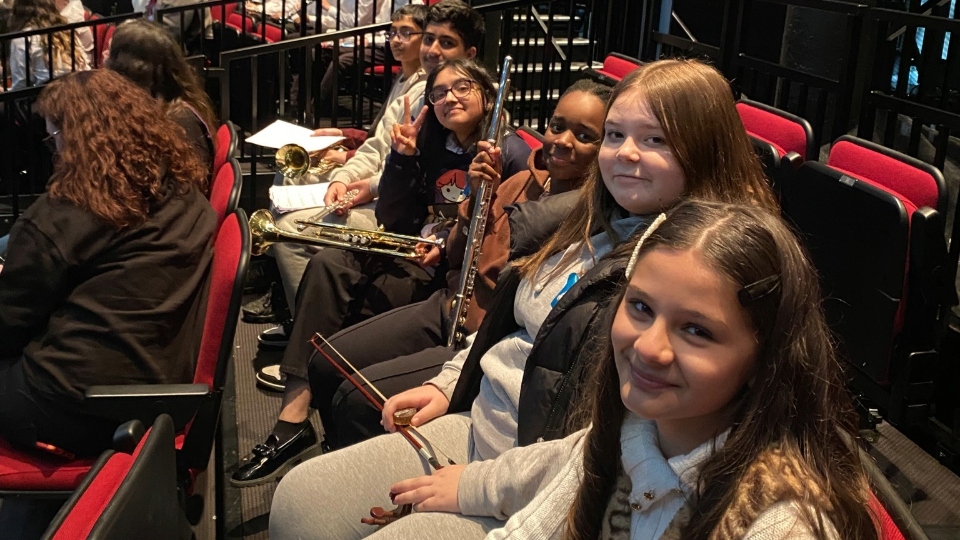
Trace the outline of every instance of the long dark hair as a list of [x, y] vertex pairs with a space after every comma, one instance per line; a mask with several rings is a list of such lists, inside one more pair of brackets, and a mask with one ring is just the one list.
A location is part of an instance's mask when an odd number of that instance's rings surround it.
[[[856, 418], [822, 312], [817, 274], [796, 239], [780, 218], [760, 208], [703, 201], [681, 202], [642, 245], [638, 261], [654, 249], [694, 250], [707, 266], [731, 280], [738, 289], [775, 275], [779, 286], [743, 306], [759, 344], [754, 377], [731, 406], [733, 422], [728, 439], [699, 470], [698, 488], [689, 522], [683, 527], [683, 539], [740, 538], [761, 512], [780, 501], [796, 501], [804, 508], [803, 519], [819, 538], [826, 537], [821, 517], [828, 517], [842, 538], [876, 538], [876, 531], [867, 509], [868, 483], [855, 447]], [[591, 540], [598, 538], [602, 516], [613, 492], [620, 462], [620, 430], [626, 411], [620, 396], [620, 383], [607, 331], [591, 376], [580, 419], [593, 422], [584, 446], [584, 478], [567, 519], [566, 539]], [[620, 247], [620, 256], [631, 251], [637, 240]]]
[[218, 126], [211, 101], [202, 87], [194, 70], [186, 61], [180, 46], [164, 26], [142, 19], [125, 22], [117, 27], [111, 42], [109, 57], [104, 66], [125, 76], [165, 103], [166, 108], [178, 105], [177, 100], [189, 105], [200, 117], [212, 133]]
[[[648, 63], [630, 73], [615, 86], [607, 105], [607, 114], [617, 99], [631, 99], [646, 103], [663, 128], [667, 144], [685, 173], [685, 195], [729, 202], [754, 202], [775, 210], [777, 206], [735, 107], [733, 96], [728, 83], [716, 69], [698, 61], [669, 59]], [[579, 201], [569, 217], [537, 253], [519, 262], [520, 271], [526, 277], [531, 277], [547, 258], [573, 244], [583, 242], [589, 246], [589, 239], [599, 228], [615, 238], [610, 222], [615, 213], [624, 211], [606, 189], [596, 162], [581, 189]]]
[[[496, 95], [496, 91], [492, 77], [487, 69], [470, 59], [454, 59], [443, 62], [428, 75], [425, 86], [424, 104], [430, 109], [418, 136], [418, 147], [422, 147], [421, 144], [437, 144], [436, 141], [442, 141], [441, 135], [448, 131], [440, 122], [436, 115], [435, 108], [428, 98], [441, 71], [453, 70], [464, 78], [474, 81], [480, 93], [482, 106], [484, 111], [484, 117], [477, 125], [472, 135], [468, 140], [473, 142], [478, 141], [489, 125], [493, 105]], [[417, 114], [419, 110], [412, 113]]]
[[193, 188], [205, 190], [208, 170], [187, 142], [177, 135], [177, 125], [163, 115], [160, 103], [128, 79], [111, 70], [95, 70], [69, 74], [48, 84], [40, 94], [36, 103], [36, 112], [60, 129], [63, 145], [55, 161], [53, 174], [48, 185], [50, 197], [66, 200], [117, 229], [138, 225], [146, 220], [155, 205], [173, 192], [184, 193]]

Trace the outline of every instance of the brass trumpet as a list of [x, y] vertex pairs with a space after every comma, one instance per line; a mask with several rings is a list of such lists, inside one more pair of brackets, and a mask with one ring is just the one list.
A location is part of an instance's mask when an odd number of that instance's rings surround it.
[[336, 224], [304, 221], [312, 228], [309, 232], [301, 233], [283, 230], [277, 227], [271, 213], [267, 210], [262, 209], [255, 212], [248, 221], [252, 239], [251, 254], [260, 256], [271, 243], [289, 242], [326, 247], [331, 247], [412, 259], [421, 257], [423, 253], [416, 248], [421, 244], [430, 244], [442, 249], [444, 245], [444, 240], [432, 240], [386, 232], [381, 230], [374, 231], [352, 228]]
[[[321, 159], [307, 152], [303, 147], [296, 144], [288, 144], [279, 148], [275, 155], [276, 166], [283, 176], [294, 181], [298, 181], [307, 174], [321, 175], [342, 165], [336, 161], [325, 159]], [[348, 150], [340, 144], [329, 148], [338, 151]]]

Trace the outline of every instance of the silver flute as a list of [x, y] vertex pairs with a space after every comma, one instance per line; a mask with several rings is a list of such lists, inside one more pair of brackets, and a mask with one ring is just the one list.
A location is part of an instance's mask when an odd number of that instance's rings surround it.
[[[482, 181], [474, 195], [474, 207], [467, 237], [463, 263], [458, 288], [453, 300], [450, 329], [447, 344], [455, 349], [463, 348], [466, 335], [467, 312], [474, 290], [483, 239], [494, 189], [490, 181]], [[501, 70], [501, 78], [489, 128], [486, 139], [495, 146], [499, 146], [502, 138], [503, 104], [509, 91], [512, 57], [508, 55], [504, 59]]]

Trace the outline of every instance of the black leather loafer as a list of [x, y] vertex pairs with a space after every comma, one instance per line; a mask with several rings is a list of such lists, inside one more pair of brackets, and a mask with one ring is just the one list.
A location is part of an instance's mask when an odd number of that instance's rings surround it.
[[291, 468], [302, 461], [320, 453], [320, 448], [315, 431], [310, 423], [306, 422], [305, 427], [290, 439], [281, 443], [276, 435], [271, 433], [263, 444], [259, 444], [254, 447], [251, 455], [244, 459], [231, 477], [231, 483], [238, 487], [245, 487], [258, 485], [270, 482], [284, 474]]

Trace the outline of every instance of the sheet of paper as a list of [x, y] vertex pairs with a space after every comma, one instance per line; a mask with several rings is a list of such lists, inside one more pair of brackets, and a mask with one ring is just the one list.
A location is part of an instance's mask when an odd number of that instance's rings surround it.
[[329, 185], [328, 183], [318, 183], [318, 184], [283, 186], [272, 186], [269, 191], [271, 201], [278, 212], [283, 213], [306, 208], [324, 207], [324, 197]]
[[343, 137], [330, 136], [312, 137], [313, 130], [282, 121], [277, 120], [266, 128], [248, 138], [246, 142], [269, 148], [279, 148], [287, 144], [296, 144], [301, 146], [310, 153], [325, 149], [341, 141]]

